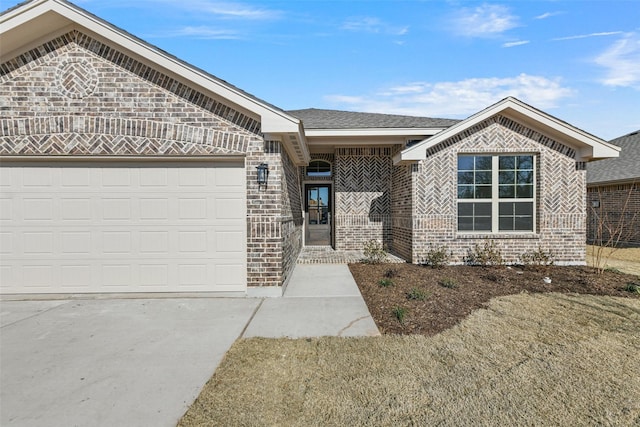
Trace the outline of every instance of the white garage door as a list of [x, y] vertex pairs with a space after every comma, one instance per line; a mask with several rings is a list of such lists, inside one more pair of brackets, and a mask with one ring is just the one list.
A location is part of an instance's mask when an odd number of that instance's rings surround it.
[[159, 162], [81, 162], [3, 163], [0, 168], [0, 291], [5, 294], [28, 293], [188, 292], [246, 291], [246, 212], [244, 167], [242, 163], [184, 162]]

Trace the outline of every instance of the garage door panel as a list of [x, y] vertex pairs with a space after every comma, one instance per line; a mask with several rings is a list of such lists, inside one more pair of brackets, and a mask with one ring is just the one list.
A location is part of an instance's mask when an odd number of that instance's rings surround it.
[[[0, 244], [2, 284], [0, 288], [3, 293], [137, 292], [245, 291], [246, 287], [246, 224], [245, 177], [242, 165], [203, 163], [185, 165], [176, 163], [136, 164], [127, 163], [125, 167], [112, 167], [108, 163], [52, 163], [47, 167], [31, 164], [2, 166], [2, 196], [0, 200], [0, 218], [4, 219]], [[217, 185], [223, 176], [224, 186]]]

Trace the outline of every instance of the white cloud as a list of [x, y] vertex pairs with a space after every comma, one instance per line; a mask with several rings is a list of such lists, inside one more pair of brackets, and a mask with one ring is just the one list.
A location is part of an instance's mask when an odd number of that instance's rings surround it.
[[168, 37], [187, 37], [201, 39], [238, 39], [241, 37], [235, 31], [220, 29], [216, 29], [205, 26], [188, 26], [180, 29], [168, 31], [153, 36], [157, 38]]
[[280, 12], [268, 9], [257, 8], [237, 3], [215, 2], [204, 2], [207, 3], [203, 10], [219, 15], [234, 18], [257, 19], [273, 19], [279, 17]]
[[508, 48], [511, 47], [519, 46], [527, 44], [531, 43], [530, 42], [529, 40], [522, 40], [520, 41], [516, 41], [503, 43], [502, 47]]
[[482, 37], [498, 35], [508, 30], [518, 26], [518, 18], [510, 13], [509, 9], [505, 6], [484, 4], [474, 8], [465, 8], [458, 11], [452, 19], [453, 29], [457, 34], [473, 37]]
[[603, 80], [604, 84], [610, 86], [635, 87], [640, 89], [640, 35], [634, 32], [628, 33], [614, 43], [606, 50], [595, 59], [595, 63], [603, 67], [607, 70], [606, 76]]
[[239, 2], [227, 1], [205, 0], [153, 0], [154, 3], [162, 2], [184, 10], [188, 10], [208, 14], [214, 15], [220, 18], [227, 18], [253, 20], [271, 20], [279, 18], [282, 14], [282, 12], [275, 10], [251, 6]]
[[595, 37], [599, 37], [617, 35], [622, 34], [622, 31], [614, 31], [610, 32], [598, 32], [587, 34], [570, 36], [555, 38], [551, 40], [558, 41], [571, 40], [588, 38]]
[[460, 81], [431, 83], [425, 82], [414, 82], [399, 86], [391, 87], [374, 94], [354, 96], [344, 95], [332, 95], [324, 98], [335, 108], [380, 113], [438, 117], [464, 117], [474, 113], [508, 96], [512, 96], [540, 108], [553, 108], [560, 99], [570, 96], [573, 92], [570, 88], [564, 87], [558, 79], [549, 79], [544, 77], [521, 74], [515, 77], [499, 78], [473, 78]]
[[393, 26], [384, 22], [378, 18], [374, 17], [362, 17], [360, 18], [353, 18], [344, 22], [341, 28], [345, 30], [357, 32], [378, 33], [399, 36], [407, 34], [409, 29], [408, 27]]
[[542, 20], [540, 19], [545, 19], [555, 16], [557, 16], [565, 13], [561, 11], [556, 11], [554, 12], [547, 12], [542, 14], [535, 17], [533, 18], [535, 19]]

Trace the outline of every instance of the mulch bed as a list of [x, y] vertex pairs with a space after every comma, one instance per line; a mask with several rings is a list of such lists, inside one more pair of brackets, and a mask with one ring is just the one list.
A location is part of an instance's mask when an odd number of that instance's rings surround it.
[[[549, 292], [572, 293], [640, 298], [639, 294], [624, 290], [628, 284], [640, 285], [640, 277], [607, 270], [597, 275], [591, 267], [563, 267], [559, 266], [541, 267], [519, 266], [507, 267], [449, 266], [438, 269], [406, 263], [402, 264], [350, 264], [349, 268], [379, 329], [382, 334], [411, 334], [434, 335], [455, 325], [475, 310], [485, 307], [490, 299], [495, 297], [526, 292], [534, 293]], [[405, 314], [402, 323], [398, 320], [398, 312], [404, 310]], [[382, 279], [390, 280], [392, 284], [385, 286], [379, 285]], [[543, 277], [551, 278], [551, 284], [544, 283]]]

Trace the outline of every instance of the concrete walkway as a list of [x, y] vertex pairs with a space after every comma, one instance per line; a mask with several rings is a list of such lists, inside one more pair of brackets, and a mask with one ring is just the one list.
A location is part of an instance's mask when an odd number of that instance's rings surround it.
[[235, 340], [241, 337], [310, 337], [327, 335], [350, 336], [378, 335], [378, 331], [345, 264], [317, 265], [297, 265], [283, 298], [231, 298], [90, 299], [43, 301], [0, 301], [0, 426], [174, 426], [199, 393]]
[[282, 298], [265, 299], [242, 337], [289, 337], [294, 338], [324, 336], [377, 336], [379, 332], [354, 280], [346, 264], [297, 264]]

